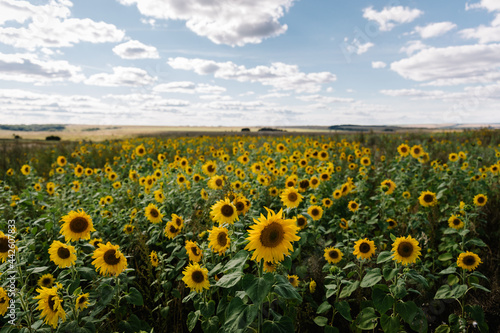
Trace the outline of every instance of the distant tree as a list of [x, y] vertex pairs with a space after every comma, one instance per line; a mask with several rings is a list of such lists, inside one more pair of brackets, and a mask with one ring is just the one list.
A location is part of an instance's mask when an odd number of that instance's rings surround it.
[[242, 128], [241, 131], [244, 132], [250, 132], [250, 129], [248, 128]]
[[47, 136], [46, 139], [48, 141], [59, 141], [62, 139], [58, 136], [50, 135], [52, 136]]

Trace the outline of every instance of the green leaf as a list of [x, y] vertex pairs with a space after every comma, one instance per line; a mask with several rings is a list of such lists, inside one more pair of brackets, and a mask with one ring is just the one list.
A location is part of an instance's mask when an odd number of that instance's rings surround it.
[[453, 298], [453, 294], [449, 285], [442, 285], [437, 291], [434, 297], [434, 299], [448, 299]]
[[336, 294], [338, 286], [335, 284], [330, 284], [332, 285], [327, 285], [325, 286], [326, 290], [326, 297], [327, 299], [331, 297], [332, 295]]
[[314, 321], [318, 326], [323, 327], [327, 324], [328, 320], [326, 317], [320, 316], [318, 316], [314, 318]]
[[438, 260], [443, 261], [447, 261], [453, 258], [452, 254], [450, 253], [445, 253], [438, 256]]
[[379, 282], [382, 278], [381, 272], [380, 268], [375, 268], [371, 270], [363, 277], [363, 278], [360, 284], [361, 288], [368, 288], [373, 286]]
[[348, 297], [359, 287], [359, 281], [353, 281], [355, 282], [351, 283], [342, 289], [341, 294], [340, 292], [339, 298], [343, 298]]
[[284, 333], [293, 332], [294, 328], [293, 323], [291, 318], [287, 316], [282, 316], [280, 320], [276, 322], [277, 321], [265, 321], [262, 328], [264, 333]]
[[35, 274], [40, 273], [45, 271], [50, 267], [45, 266], [41, 266], [39, 267], [35, 267], [27, 269], [26, 271], [31, 274]]
[[406, 323], [411, 324], [419, 308], [417, 306], [413, 301], [408, 301], [410, 302], [400, 302], [396, 303], [396, 310], [401, 317]]
[[225, 322], [222, 328], [227, 332], [241, 332], [247, 329], [250, 324], [254, 321], [257, 316], [258, 312], [258, 306], [253, 304], [249, 305], [243, 303], [241, 299], [235, 296], [231, 301], [226, 310]]
[[481, 247], [485, 247], [487, 246], [485, 242], [480, 239], [479, 239], [474, 238], [469, 240], [465, 243], [468, 244], [470, 244], [468, 243]]
[[337, 310], [346, 320], [351, 321], [352, 321], [352, 318], [350, 312], [350, 306], [348, 302], [346, 301], [342, 301], [338, 302], [335, 302], [334, 305]]
[[299, 301], [300, 302], [302, 302], [302, 298], [295, 288], [290, 283], [284, 276], [278, 275], [276, 279], [278, 283], [274, 286], [274, 292], [281, 296], [286, 298], [287, 299], [295, 299]]
[[485, 321], [485, 315], [483, 310], [480, 305], [476, 305], [472, 306], [468, 305], [465, 308], [466, 313], [470, 313], [470, 317], [478, 323], [479, 328], [481, 332], [488, 332], [488, 326]]
[[381, 319], [381, 325], [384, 332], [392, 333], [396, 333], [399, 331], [400, 323], [399, 318], [396, 316], [389, 316], [385, 314], [382, 314]]
[[439, 272], [438, 274], [443, 275], [448, 274], [452, 274], [456, 272], [456, 267], [452, 266], [449, 267]]
[[224, 288], [230, 288], [236, 285], [240, 280], [243, 274], [239, 271], [237, 271], [223, 276], [217, 281], [216, 286]]
[[476, 288], [480, 289], [486, 292], [491, 292], [490, 290], [483, 286], [479, 284], [475, 283], [472, 283], [470, 284]]
[[202, 322], [202, 328], [204, 333], [216, 333], [219, 329], [219, 319], [217, 316], [213, 316]]
[[383, 275], [385, 280], [388, 281], [392, 280], [397, 274], [399, 270], [398, 268], [389, 268], [387, 267], [383, 269]]
[[100, 295], [98, 304], [99, 303], [103, 305], [107, 305], [112, 299], [114, 295], [114, 288], [108, 284], [104, 284], [99, 288], [99, 290]]
[[321, 314], [326, 312], [332, 308], [332, 306], [328, 301], [324, 301], [323, 303], [319, 305], [317, 310], [316, 312], [317, 314]]
[[225, 265], [223, 270], [225, 271], [234, 270], [243, 270], [243, 268], [248, 258], [249, 254], [250, 253], [245, 250], [241, 250]]
[[403, 299], [408, 293], [405, 286], [405, 282], [401, 279], [399, 279], [396, 285], [392, 285], [391, 284], [390, 289], [392, 293], [396, 299]]
[[361, 310], [356, 319], [355, 324], [359, 329], [366, 330], [372, 330], [377, 326], [378, 318], [378, 317], [375, 312], [375, 309], [371, 307], [366, 307]]
[[198, 310], [196, 311], [192, 311], [188, 314], [187, 323], [188, 331], [191, 332], [195, 327], [199, 319], [200, 315], [200, 311]]
[[144, 304], [142, 295], [136, 288], [132, 287], [129, 289], [129, 293], [125, 297], [128, 303], [131, 304], [139, 306], [141, 306]]
[[377, 264], [383, 263], [389, 261], [393, 259], [393, 255], [391, 251], [383, 251], [378, 255], [377, 260]]
[[339, 333], [339, 332], [338, 328], [328, 325], [324, 327], [324, 333]]
[[444, 324], [439, 326], [435, 329], [434, 333], [450, 333], [451, 331], [450, 327], [447, 325]]
[[[267, 273], [262, 277], [256, 279], [253, 275], [245, 275], [245, 278], [243, 280], [243, 288], [254, 304], [261, 304], [270, 291], [274, 280], [274, 275], [271, 273]], [[251, 282], [247, 276], [252, 276]]]
[[378, 286], [375, 286], [372, 290], [372, 297], [375, 307], [379, 312], [379, 313], [383, 314], [393, 306], [395, 300], [394, 299], [391, 295]]
[[215, 312], [215, 301], [213, 300], [208, 301], [210, 302], [200, 304], [200, 311], [203, 317], [207, 318], [212, 316]]
[[452, 286], [453, 297], [455, 298], [459, 298], [463, 296], [467, 291], [468, 288], [467, 285], [457, 285], [459, 284]]
[[456, 275], [452, 274], [451, 274], [447, 276], [448, 283], [451, 287], [452, 286], [458, 283], [459, 283], [459, 279]]
[[489, 280], [485, 275], [478, 271], [475, 271], [471, 273], [471, 275], [479, 277], [484, 279], [488, 281]]
[[429, 285], [426, 279], [421, 275], [414, 270], [413, 269], [406, 273], [407, 276], [416, 281], [428, 289]]

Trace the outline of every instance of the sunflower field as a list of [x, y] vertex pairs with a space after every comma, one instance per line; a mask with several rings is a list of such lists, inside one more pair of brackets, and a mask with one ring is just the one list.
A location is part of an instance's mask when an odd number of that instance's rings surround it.
[[494, 332], [499, 329], [500, 137], [493, 129], [450, 133], [287, 135], [241, 135], [141, 138], [120, 141], [61, 143], [42, 149], [17, 149], [4, 147], [0, 175], [0, 332], [363, 332]]

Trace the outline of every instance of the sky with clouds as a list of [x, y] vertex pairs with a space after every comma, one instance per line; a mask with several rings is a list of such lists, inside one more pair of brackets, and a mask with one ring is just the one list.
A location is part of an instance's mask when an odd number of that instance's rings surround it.
[[0, 124], [60, 123], [69, 124], [198, 126], [246, 126], [372, 124], [500, 123], [500, 0], [345, 1], [333, 0], [100, 0], [71, 1], [67, 0], [33, 1], [0, 0]]

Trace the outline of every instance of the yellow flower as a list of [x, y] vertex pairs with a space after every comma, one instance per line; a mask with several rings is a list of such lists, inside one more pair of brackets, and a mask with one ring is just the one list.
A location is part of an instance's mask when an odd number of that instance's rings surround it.
[[135, 228], [135, 226], [130, 224], [126, 224], [123, 229], [123, 231], [127, 234], [132, 234]]
[[473, 201], [476, 206], [484, 206], [486, 204], [488, 199], [486, 195], [482, 194], [477, 194], [479, 195], [474, 196]]
[[249, 234], [247, 238], [249, 242], [244, 249], [254, 251], [250, 259], [259, 261], [263, 260], [275, 263], [283, 260], [285, 255], [288, 255], [293, 249], [292, 242], [297, 241], [301, 238], [297, 236], [298, 228], [293, 219], [283, 219], [283, 209], [276, 213], [266, 207], [268, 214], [266, 218], [262, 213], [258, 220], [254, 219], [255, 224], [250, 227]]
[[299, 279], [297, 275], [288, 275], [287, 277], [290, 283], [293, 287], [297, 288], [299, 284]]
[[434, 206], [437, 205], [438, 202], [436, 198], [436, 194], [432, 192], [428, 191], [423, 191], [419, 197], [418, 199], [419, 199], [420, 204], [424, 207]]
[[77, 298], [75, 303], [75, 307], [77, 310], [81, 310], [87, 308], [89, 303], [89, 293], [84, 293], [86, 294], [80, 294]]
[[208, 277], [208, 271], [206, 268], [202, 268], [198, 263], [192, 263], [187, 266], [183, 272], [184, 277], [182, 279], [189, 288], [194, 290], [198, 292], [202, 292], [204, 288], [205, 289], [209, 289], [210, 285]]
[[339, 223], [340, 228], [343, 228], [341, 229], [347, 230], [349, 227], [349, 220], [348, 222], [345, 218], [341, 218], [341, 221]]
[[324, 249], [324, 256], [327, 261], [331, 264], [335, 264], [341, 261], [343, 256], [342, 252], [340, 250], [333, 247], [329, 247]]
[[300, 214], [296, 216], [296, 224], [299, 229], [302, 230], [307, 226], [308, 222], [306, 217]]
[[467, 270], [470, 271], [475, 270], [478, 266], [482, 262], [479, 256], [472, 252], [468, 251], [464, 253], [461, 253], [457, 259], [457, 266]]
[[355, 212], [359, 209], [359, 205], [358, 203], [354, 201], [350, 201], [348, 204], [348, 208], [351, 212]]
[[23, 175], [29, 175], [31, 170], [31, 167], [28, 165], [24, 165], [21, 167], [21, 171]]
[[63, 156], [59, 156], [57, 159], [57, 164], [62, 167], [66, 165], [67, 163], [67, 159]]
[[208, 187], [215, 190], [223, 188], [225, 184], [224, 177], [222, 176], [215, 175], [211, 177], [207, 183]]
[[409, 155], [410, 153], [410, 147], [406, 144], [401, 144], [397, 149], [400, 155], [400, 156], [405, 157]]
[[140, 144], [142, 145], [137, 146], [135, 150], [136, 155], [141, 157], [145, 155], [146, 154], [146, 150], [143, 144]]
[[315, 221], [320, 220], [323, 214], [323, 210], [322, 207], [315, 205], [308, 207], [307, 213], [311, 216], [311, 218]]
[[463, 222], [458, 216], [454, 215], [453, 215], [448, 219], [448, 223], [449, 227], [453, 228], [459, 230], [457, 229], [461, 229], [464, 227], [464, 223]]
[[6, 291], [3, 287], [0, 287], [0, 315], [4, 316], [7, 311], [10, 304], [10, 297], [9, 299], [8, 294]]
[[156, 251], [151, 251], [150, 256], [151, 265], [154, 267], [158, 267], [159, 263], [159, 261], [158, 256]]
[[47, 274], [42, 275], [38, 281], [38, 285], [41, 287], [45, 287], [48, 288], [52, 287], [55, 281], [55, 280], [52, 274], [49, 273]]
[[283, 203], [287, 208], [297, 208], [302, 201], [303, 197], [298, 191], [298, 190], [293, 187], [288, 187], [288, 188], [284, 190], [282, 194], [280, 196]]
[[392, 180], [388, 179], [386, 179], [381, 183], [382, 189], [383, 191], [384, 189], [384, 193], [388, 195], [393, 193], [396, 187], [396, 185]]
[[176, 237], [181, 231], [181, 228], [176, 226], [172, 221], [168, 221], [166, 225], [164, 231], [166, 237], [170, 239], [172, 239]]
[[66, 241], [76, 241], [80, 239], [84, 239], [86, 240], [90, 239], [90, 233], [95, 230], [92, 221], [91, 217], [87, 214], [81, 209], [77, 211], [71, 211], [66, 215], [61, 218], [61, 222], [64, 222], [61, 228], [60, 233], [64, 235]]
[[210, 214], [212, 218], [212, 220], [216, 221], [221, 225], [225, 223], [229, 224], [233, 224], [235, 220], [238, 220], [238, 215], [236, 207], [232, 204], [228, 198], [223, 199], [225, 200], [219, 200], [216, 204], [212, 205]]
[[198, 262], [201, 260], [203, 253], [195, 242], [189, 241], [187, 239], [186, 243], [185, 248], [188, 254], [189, 258], [189, 260], [194, 262]]
[[77, 258], [75, 253], [75, 249], [73, 246], [61, 243], [60, 241], [54, 241], [49, 248], [48, 253], [50, 254], [50, 258], [59, 268], [63, 268], [71, 266], [75, 263]]
[[163, 215], [154, 204], [149, 204], [145, 209], [145, 215], [150, 222], [156, 224], [161, 222], [163, 217]]
[[421, 254], [419, 245], [417, 240], [414, 239], [410, 236], [405, 237], [398, 237], [394, 242], [392, 248], [393, 255], [393, 259], [405, 265], [412, 264], [410, 263], [415, 263], [418, 258]]
[[228, 234], [228, 229], [221, 227], [214, 227], [209, 231], [209, 236], [208, 238], [209, 242], [209, 246], [212, 250], [222, 256], [230, 246], [230, 238]]
[[315, 284], [317, 283], [313, 280], [312, 279], [309, 285], [309, 290], [311, 294], [315, 294], [314, 293], [316, 289], [317, 284]]
[[410, 152], [412, 156], [412, 157], [417, 158], [421, 157], [424, 153], [424, 151], [421, 145], [414, 145], [413, 147], [412, 145]]
[[353, 254], [357, 256], [358, 259], [370, 259], [373, 254], [375, 253], [376, 247], [373, 241], [369, 240], [366, 238], [359, 240], [355, 242]]
[[66, 314], [63, 308], [62, 304], [63, 300], [59, 296], [57, 293], [57, 287], [48, 288], [42, 287], [42, 288], [35, 290], [40, 294], [34, 298], [39, 300], [37, 310], [42, 310], [41, 316], [44, 320], [44, 322], [55, 328], [57, 327], [59, 319], [60, 319], [64, 322], [66, 318]]
[[388, 227], [386, 228], [391, 229], [392, 229], [396, 227], [397, 226], [397, 222], [394, 219], [390, 218], [385, 221], [388, 223]]
[[127, 261], [123, 254], [119, 250], [119, 245], [114, 245], [109, 242], [106, 244], [100, 243], [98, 248], [94, 251], [92, 264], [96, 267], [96, 271], [104, 276], [111, 275], [117, 276], [127, 268]]

